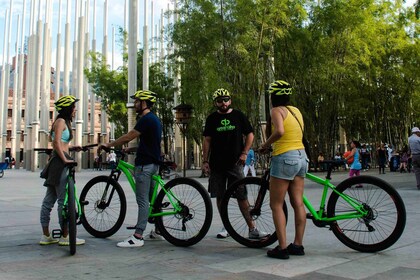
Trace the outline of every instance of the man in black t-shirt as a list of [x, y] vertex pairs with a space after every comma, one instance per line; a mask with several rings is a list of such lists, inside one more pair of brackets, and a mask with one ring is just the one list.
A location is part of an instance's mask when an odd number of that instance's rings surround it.
[[[235, 181], [244, 177], [243, 172], [243, 167], [254, 138], [253, 129], [248, 119], [241, 111], [231, 108], [231, 94], [225, 89], [218, 89], [213, 94], [213, 100], [217, 110], [207, 117], [203, 134], [204, 138], [203, 143], [203, 161], [202, 168], [205, 174], [210, 171], [209, 184], [209, 191], [212, 197], [216, 197], [218, 210], [220, 214], [220, 204], [227, 187]], [[249, 204], [245, 193], [237, 195], [238, 202], [247, 222], [250, 231], [249, 238], [259, 239], [268, 234], [259, 231], [250, 217], [245, 213], [249, 208]], [[229, 236], [224, 227], [221, 232], [216, 236], [219, 238], [225, 238]]]

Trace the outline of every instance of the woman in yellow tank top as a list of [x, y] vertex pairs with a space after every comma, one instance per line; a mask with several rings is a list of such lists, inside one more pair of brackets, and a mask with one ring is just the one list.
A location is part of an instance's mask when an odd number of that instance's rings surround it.
[[[289, 106], [290, 96], [292, 89], [290, 85], [284, 81], [275, 81], [270, 86], [269, 91], [272, 105], [271, 114], [271, 127], [272, 133], [259, 149], [263, 151], [272, 147], [272, 156], [270, 174], [270, 205], [278, 239], [279, 245], [266, 253], [270, 257], [282, 259], [288, 259], [290, 255], [304, 255], [303, 239], [306, 223], [306, 213], [302, 199], [304, 188], [304, 178], [308, 168], [308, 163], [302, 140], [304, 125], [302, 115], [297, 107]], [[283, 211], [283, 205], [286, 193], [289, 193], [290, 201], [295, 213], [295, 235], [294, 242], [287, 246], [286, 239], [286, 222], [285, 215]]]

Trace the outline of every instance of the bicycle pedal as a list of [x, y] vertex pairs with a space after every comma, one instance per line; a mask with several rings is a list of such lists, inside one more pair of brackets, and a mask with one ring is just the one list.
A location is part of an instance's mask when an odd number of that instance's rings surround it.
[[155, 224], [155, 219], [153, 216], [152, 218], [148, 218], [148, 222], [151, 224]]
[[309, 219], [313, 220], [314, 218], [312, 214], [311, 213], [307, 213], [306, 216], [307, 219]]
[[61, 229], [56, 229], [52, 230], [52, 234], [51, 232], [53, 238], [60, 238], [62, 237], [62, 233]]
[[127, 229], [130, 230], [135, 230], [136, 228], [136, 226], [127, 226]]
[[85, 206], [89, 204], [89, 201], [80, 201], [80, 204]]

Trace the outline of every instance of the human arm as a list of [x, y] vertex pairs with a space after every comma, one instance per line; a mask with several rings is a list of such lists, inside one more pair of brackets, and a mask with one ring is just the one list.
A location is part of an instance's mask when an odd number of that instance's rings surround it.
[[244, 147], [243, 151], [241, 153], [239, 160], [240, 161], [244, 164], [246, 160], [248, 153], [251, 148], [254, 139], [254, 135], [253, 132], [251, 132], [246, 135]]
[[117, 139], [108, 143], [104, 143], [100, 145], [100, 149], [101, 148], [103, 147], [108, 148], [116, 146], [120, 146], [131, 141], [136, 138], [140, 136], [141, 134], [140, 132], [134, 129], [131, 129], [127, 134], [123, 135]]
[[[273, 125], [274, 128], [271, 135], [270, 136], [261, 146], [259, 150], [268, 150], [272, 144], [276, 141], [281, 138], [281, 137], [284, 133], [284, 117], [280, 107], [276, 107], [272, 109], [270, 113], [271, 115], [271, 121]], [[266, 125], [270, 125], [272, 124], [268, 124]]]
[[203, 139], [203, 145], [202, 168], [203, 171], [208, 172], [209, 170], [210, 169], [208, 159], [209, 161], [209, 153], [210, 149], [211, 137], [209, 136], [205, 136]]

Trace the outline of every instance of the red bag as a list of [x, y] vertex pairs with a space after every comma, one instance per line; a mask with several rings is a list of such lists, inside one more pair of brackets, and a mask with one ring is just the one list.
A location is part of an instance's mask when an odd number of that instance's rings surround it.
[[[353, 155], [352, 157], [347, 159], [347, 163], [349, 164], [353, 163], [354, 159]], [[351, 151], [348, 151], [344, 153], [343, 156], [345, 158], [347, 158], [351, 153]]]

